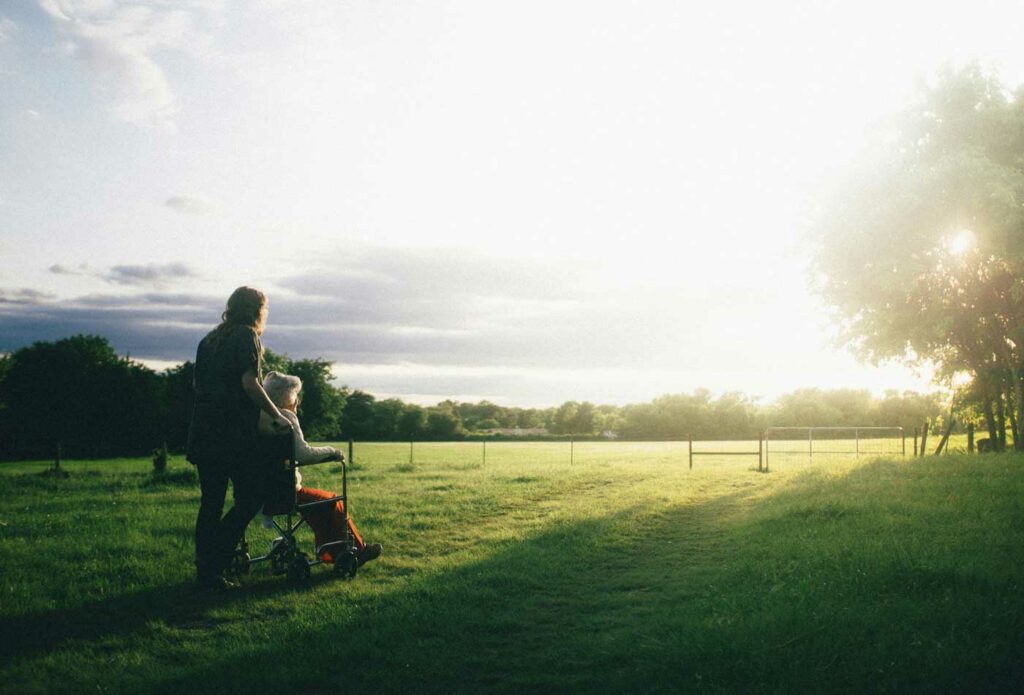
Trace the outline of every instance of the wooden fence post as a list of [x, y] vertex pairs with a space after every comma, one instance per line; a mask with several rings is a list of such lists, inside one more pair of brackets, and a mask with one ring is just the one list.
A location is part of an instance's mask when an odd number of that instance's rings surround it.
[[348, 462], [350, 465], [354, 463], [353, 439], [349, 438], [348, 441]]
[[920, 451], [920, 456], [924, 457], [926, 451], [926, 447], [927, 439], [929, 431], [929, 423], [926, 421], [923, 426]]
[[916, 458], [918, 455], [918, 443], [919, 429], [915, 426], [913, 434], [913, 456]]
[[967, 428], [967, 449], [968, 453], [974, 453], [975, 449], [974, 436], [974, 423], [968, 423]]
[[935, 454], [938, 455], [942, 452], [947, 443], [953, 427], [955, 422], [954, 418], [950, 416], [950, 419], [945, 431], [936, 449]]

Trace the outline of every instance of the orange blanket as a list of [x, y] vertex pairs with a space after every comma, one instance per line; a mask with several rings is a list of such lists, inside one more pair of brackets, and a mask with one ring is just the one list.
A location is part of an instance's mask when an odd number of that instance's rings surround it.
[[[338, 500], [334, 505], [324, 505], [313, 510], [307, 517], [307, 522], [314, 531], [315, 541], [317, 547], [329, 542], [341, 540], [344, 536], [345, 520], [344, 504]], [[303, 504], [331, 498], [337, 496], [333, 493], [303, 486], [296, 492], [298, 504]], [[360, 551], [366, 546], [353, 521], [348, 518], [348, 527], [353, 536], [356, 552]], [[334, 561], [328, 548], [319, 554], [322, 561], [327, 562]]]

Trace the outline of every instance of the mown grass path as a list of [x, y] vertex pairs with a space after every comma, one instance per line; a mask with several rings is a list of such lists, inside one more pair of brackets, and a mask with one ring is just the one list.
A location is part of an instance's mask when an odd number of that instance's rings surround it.
[[[385, 556], [348, 583], [316, 570], [310, 588], [298, 591], [257, 568], [241, 590], [224, 596], [198, 593], [191, 585], [191, 528], [199, 491], [186, 463], [174, 461], [170, 475], [155, 481], [145, 461], [73, 462], [69, 479], [42, 478], [33, 463], [0, 466], [0, 590], [0, 674], [6, 692], [60, 691], [565, 692], [1020, 690], [1024, 681], [1019, 655], [1024, 644], [1024, 458], [1013, 456], [837, 463], [757, 474], [745, 460], [691, 470], [654, 450], [638, 457], [612, 456], [571, 466], [546, 460], [479, 461], [456, 450], [424, 464], [358, 462], [351, 475], [353, 510], [365, 536], [385, 543]], [[337, 470], [327, 466], [307, 475], [307, 484], [333, 489]], [[253, 524], [251, 541], [265, 544], [271, 537]]]

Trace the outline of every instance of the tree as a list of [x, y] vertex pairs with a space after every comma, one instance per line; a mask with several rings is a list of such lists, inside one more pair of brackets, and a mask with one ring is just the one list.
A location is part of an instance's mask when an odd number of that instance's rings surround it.
[[973, 66], [957, 71], [947, 70], [932, 87], [923, 88], [919, 103], [899, 118], [891, 147], [854, 172], [816, 225], [815, 252], [818, 288], [833, 308], [845, 342], [863, 357], [875, 362], [889, 358], [933, 361], [944, 375], [967, 371], [980, 391], [992, 441], [999, 442], [998, 429], [1004, 428], [1006, 405], [1014, 401], [1015, 447], [1024, 448], [1019, 426], [1024, 420], [1024, 247], [1021, 236], [1024, 220], [1024, 88], [1012, 95], [998, 80]]
[[290, 373], [300, 378], [303, 382], [302, 397], [297, 413], [304, 433], [308, 439], [315, 440], [334, 439], [340, 436], [342, 428], [342, 416], [346, 403], [345, 394], [330, 383], [333, 377], [331, 363], [320, 358], [291, 361]]
[[414, 438], [418, 438], [423, 436], [427, 427], [427, 413], [423, 407], [413, 404], [405, 404], [399, 417], [398, 424], [398, 431], [405, 433]]
[[186, 447], [194, 400], [193, 376], [195, 365], [191, 362], [186, 362], [178, 366], [165, 370], [161, 375], [164, 385], [164, 395], [162, 420], [164, 425], [165, 440], [172, 451], [183, 451]]
[[341, 423], [344, 434], [349, 438], [358, 439], [373, 439], [376, 435], [376, 430], [374, 414], [374, 404], [376, 400], [373, 395], [356, 389], [348, 395], [342, 412]]
[[450, 401], [447, 401], [427, 410], [427, 417], [426, 434], [432, 438], [441, 440], [459, 438], [465, 435], [465, 429], [453, 409]]
[[412, 431], [407, 431], [401, 428], [402, 416], [406, 406], [401, 400], [393, 398], [375, 402], [374, 407], [374, 418], [373, 437], [383, 439], [406, 439], [416, 434]]
[[0, 400], [8, 405], [7, 422], [13, 434], [12, 453], [22, 456], [51, 456], [58, 442], [68, 456], [96, 457], [148, 453], [164, 438], [161, 416], [162, 382], [153, 371], [126, 358], [118, 357], [106, 339], [98, 336], [77, 335], [54, 342], [40, 342], [13, 352], [0, 388]]

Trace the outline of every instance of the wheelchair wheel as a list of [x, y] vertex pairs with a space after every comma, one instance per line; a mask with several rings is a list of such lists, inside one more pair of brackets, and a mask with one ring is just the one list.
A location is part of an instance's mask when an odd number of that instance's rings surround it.
[[305, 553], [298, 553], [293, 557], [289, 563], [287, 572], [289, 581], [297, 585], [305, 584], [309, 581], [311, 574], [308, 558]]
[[236, 578], [249, 573], [251, 567], [250, 562], [250, 557], [249, 553], [242, 549], [237, 549], [233, 555], [226, 569], [226, 574]]
[[356, 576], [358, 565], [358, 561], [355, 553], [351, 551], [347, 551], [339, 554], [334, 561], [334, 572], [338, 575], [351, 578]]

